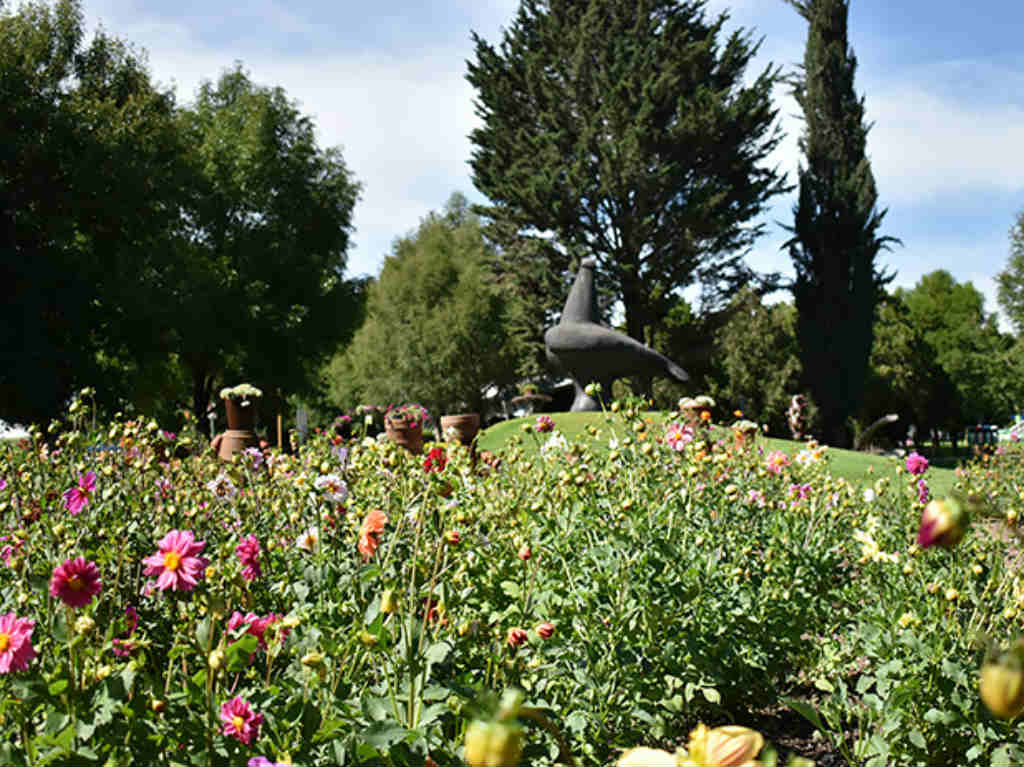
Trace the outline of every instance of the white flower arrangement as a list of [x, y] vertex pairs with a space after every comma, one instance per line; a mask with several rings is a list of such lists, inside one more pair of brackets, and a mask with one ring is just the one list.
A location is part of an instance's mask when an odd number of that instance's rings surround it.
[[227, 399], [244, 400], [261, 397], [263, 393], [260, 389], [247, 383], [243, 383], [233, 387], [226, 387], [220, 390], [220, 399]]

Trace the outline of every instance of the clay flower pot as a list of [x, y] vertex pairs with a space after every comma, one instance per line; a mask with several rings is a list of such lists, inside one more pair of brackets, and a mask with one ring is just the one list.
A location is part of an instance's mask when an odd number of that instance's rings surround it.
[[243, 406], [241, 401], [228, 398], [224, 400], [226, 412], [228, 429], [231, 430], [250, 431], [254, 428], [255, 414], [255, 409], [251, 402]]
[[753, 444], [758, 434], [758, 425], [748, 420], [741, 420], [732, 426], [736, 448], [742, 448]]
[[398, 416], [386, 415], [385, 420], [385, 432], [388, 439], [392, 442], [404, 448], [414, 455], [422, 454], [423, 450], [422, 421], [416, 419], [415, 421]]
[[480, 429], [480, 417], [478, 413], [469, 413], [467, 414], [454, 414], [441, 416], [440, 423], [442, 438], [447, 439], [450, 430], [454, 431], [456, 437], [463, 446], [472, 446], [475, 438]]

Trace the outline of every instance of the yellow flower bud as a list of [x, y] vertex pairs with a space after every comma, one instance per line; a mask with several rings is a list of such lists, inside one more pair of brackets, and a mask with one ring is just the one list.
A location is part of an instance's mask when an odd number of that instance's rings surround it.
[[987, 662], [982, 667], [979, 682], [979, 692], [982, 699], [994, 716], [1008, 720], [1014, 719], [1024, 711], [1024, 671], [1021, 667], [1021, 659], [1012, 651], [995, 661]]
[[321, 667], [323, 664], [324, 658], [323, 654], [316, 651], [310, 651], [303, 656], [301, 660], [302, 665], [313, 669]]
[[209, 667], [215, 671], [220, 669], [223, 665], [225, 658], [225, 654], [223, 650], [219, 649], [215, 649], [210, 654], [208, 660]]
[[91, 632], [95, 627], [95, 622], [89, 615], [82, 615], [75, 621], [74, 628], [75, 632], [79, 635], [85, 635]]

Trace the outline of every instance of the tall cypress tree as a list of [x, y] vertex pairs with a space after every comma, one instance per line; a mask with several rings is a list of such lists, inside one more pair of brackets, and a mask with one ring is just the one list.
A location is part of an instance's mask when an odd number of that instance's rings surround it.
[[[475, 60], [468, 62], [468, 81], [477, 89], [476, 110], [482, 124], [471, 133], [473, 183], [492, 203], [480, 211], [497, 225], [488, 228], [506, 259], [496, 267], [529, 298], [546, 299], [548, 293], [535, 290], [534, 266], [562, 271], [574, 255], [596, 255], [602, 281], [623, 304], [627, 333], [645, 342], [676, 303], [676, 291], [700, 283], [708, 298], [721, 301], [753, 277], [742, 258], [763, 227], [752, 223], [773, 195], [786, 189], [783, 176], [765, 163], [780, 138], [771, 91], [778, 80], [778, 69], [770, 65], [753, 79], [746, 73], [759, 45], [743, 30], [725, 33], [726, 13], [710, 18], [703, 0], [521, 0], [518, 13], [496, 47], [474, 34]], [[537, 317], [552, 306], [533, 299], [528, 309]], [[526, 280], [516, 264], [529, 244]]]
[[875, 182], [865, 150], [869, 128], [864, 119], [864, 101], [856, 95], [853, 84], [857, 61], [847, 41], [848, 0], [787, 0], [810, 23], [802, 72], [793, 80], [794, 94], [805, 115], [805, 131], [799, 142], [805, 164], [799, 169], [799, 197], [794, 209], [793, 237], [786, 243], [797, 275], [791, 288], [798, 313], [797, 331], [805, 383], [820, 411], [822, 437], [832, 445], [850, 444], [847, 423], [861, 405], [873, 338], [875, 310], [886, 284], [893, 279], [875, 264], [880, 251], [897, 239], [877, 234], [886, 211], [878, 209]]

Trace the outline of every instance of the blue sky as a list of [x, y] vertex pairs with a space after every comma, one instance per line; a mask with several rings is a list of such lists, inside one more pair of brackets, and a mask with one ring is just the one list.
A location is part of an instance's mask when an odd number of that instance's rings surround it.
[[[152, 74], [162, 84], [176, 86], [179, 101], [190, 102], [200, 82], [241, 61], [257, 83], [283, 87], [315, 121], [321, 146], [340, 146], [346, 162], [363, 185], [348, 272], [376, 274], [395, 237], [409, 233], [430, 210], [439, 209], [454, 190], [482, 202], [470, 181], [468, 134], [476, 124], [471, 86], [465, 81], [466, 60], [472, 58], [471, 29], [495, 44], [515, 13], [519, 0], [440, 0], [430, 3], [396, 0], [386, 3], [255, 0], [246, 4], [184, 1], [82, 0], [88, 22], [147, 50]], [[960, 0], [851, 0], [849, 34], [859, 65], [856, 84], [874, 126], [867, 142], [882, 206], [889, 209], [881, 232], [903, 240], [884, 260], [897, 274], [894, 284], [911, 288], [922, 275], [941, 267], [985, 293], [987, 311], [996, 311], [994, 276], [1008, 261], [1008, 232], [1024, 204], [1024, 52], [1019, 40], [1024, 24], [1024, 5], [1016, 0], [990, 0], [965, 6]], [[742, 27], [764, 41], [750, 74], [751, 78], [771, 61], [789, 71], [802, 60], [807, 23], [783, 0], [710, 0], [708, 12], [730, 11], [727, 29]], [[793, 195], [778, 198], [763, 218], [767, 230], [748, 257], [754, 269], [792, 274], [788, 256], [778, 249], [787, 234], [776, 222], [791, 223]], [[800, 156], [796, 144], [802, 125], [796, 105], [782, 87], [777, 93], [781, 124], [788, 136], [771, 160], [794, 179]]]

